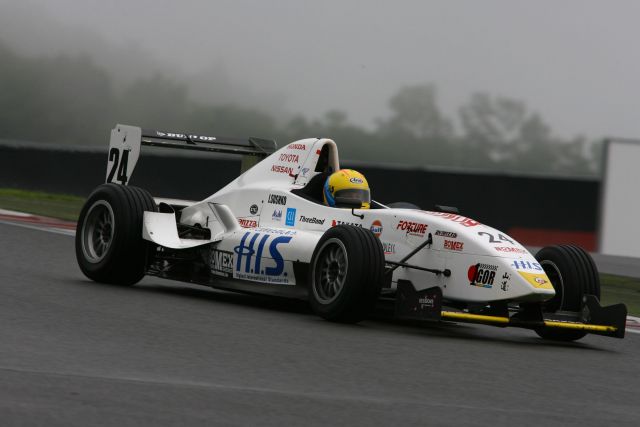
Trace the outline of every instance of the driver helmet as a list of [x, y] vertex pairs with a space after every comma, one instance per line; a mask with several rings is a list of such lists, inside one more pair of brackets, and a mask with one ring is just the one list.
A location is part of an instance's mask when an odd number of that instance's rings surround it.
[[323, 188], [324, 202], [327, 206], [336, 207], [341, 207], [336, 205], [336, 198], [345, 198], [354, 199], [360, 201], [362, 209], [369, 209], [371, 200], [370, 195], [370, 190], [366, 178], [360, 172], [350, 169], [342, 169], [331, 174], [327, 179]]

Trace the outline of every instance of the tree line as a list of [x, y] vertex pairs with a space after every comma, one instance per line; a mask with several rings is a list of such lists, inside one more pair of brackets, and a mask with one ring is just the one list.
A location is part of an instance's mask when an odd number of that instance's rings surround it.
[[403, 87], [389, 99], [390, 116], [378, 120], [372, 130], [350, 123], [348, 116], [338, 109], [326, 112], [323, 117], [311, 119], [300, 113], [283, 121], [264, 111], [231, 104], [219, 105], [197, 102], [189, 98], [187, 84], [158, 73], [136, 80], [123, 90], [116, 90], [109, 73], [97, 66], [88, 55], [29, 58], [23, 56], [0, 43], [0, 138], [43, 142], [94, 145], [105, 144], [109, 131], [115, 123], [137, 124], [142, 127], [230, 136], [257, 136], [276, 139], [280, 146], [297, 139], [320, 136], [332, 138], [338, 142], [342, 159], [433, 167], [446, 167], [503, 172], [578, 175], [598, 175], [600, 160], [600, 144], [579, 136], [567, 139], [557, 137], [539, 114], [530, 111], [522, 101], [480, 93], [472, 94], [454, 117], [446, 116], [438, 106], [437, 88], [430, 83]]

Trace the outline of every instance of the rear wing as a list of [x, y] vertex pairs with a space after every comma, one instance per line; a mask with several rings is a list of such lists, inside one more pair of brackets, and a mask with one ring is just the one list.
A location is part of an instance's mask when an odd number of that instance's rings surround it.
[[115, 183], [126, 185], [130, 179], [140, 154], [141, 145], [177, 149], [213, 152], [229, 154], [242, 155], [241, 173], [247, 170], [261, 160], [273, 153], [277, 147], [275, 141], [261, 138], [243, 138], [217, 137], [186, 133], [166, 132], [154, 130], [142, 129], [138, 127], [118, 124], [111, 132], [106, 179], [107, 183]]

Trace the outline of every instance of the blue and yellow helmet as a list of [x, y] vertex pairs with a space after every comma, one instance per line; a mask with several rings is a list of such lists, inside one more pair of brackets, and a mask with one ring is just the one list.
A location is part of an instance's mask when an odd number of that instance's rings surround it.
[[371, 200], [370, 195], [370, 190], [366, 178], [360, 173], [354, 170], [348, 169], [342, 169], [330, 175], [326, 180], [323, 191], [325, 204], [332, 207], [336, 207], [336, 197], [354, 199], [360, 201], [362, 209], [369, 209]]

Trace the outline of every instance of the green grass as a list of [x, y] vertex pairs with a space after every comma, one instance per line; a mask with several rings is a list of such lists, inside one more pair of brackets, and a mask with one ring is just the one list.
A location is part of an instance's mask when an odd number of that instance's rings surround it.
[[[0, 208], [36, 214], [73, 221], [76, 221], [85, 199], [77, 196], [11, 189], [0, 189]], [[601, 274], [602, 294], [601, 300], [603, 305], [608, 305], [622, 302], [626, 304], [630, 315], [640, 316], [640, 279], [605, 274]]]
[[30, 213], [62, 219], [72, 221], [76, 221], [85, 199], [80, 197], [62, 194], [54, 194], [41, 192], [12, 189], [0, 189], [0, 208]]
[[640, 316], [640, 279], [606, 274], [600, 274], [601, 282], [601, 301], [603, 305], [609, 305], [617, 303], [622, 303], [626, 304], [629, 315]]

